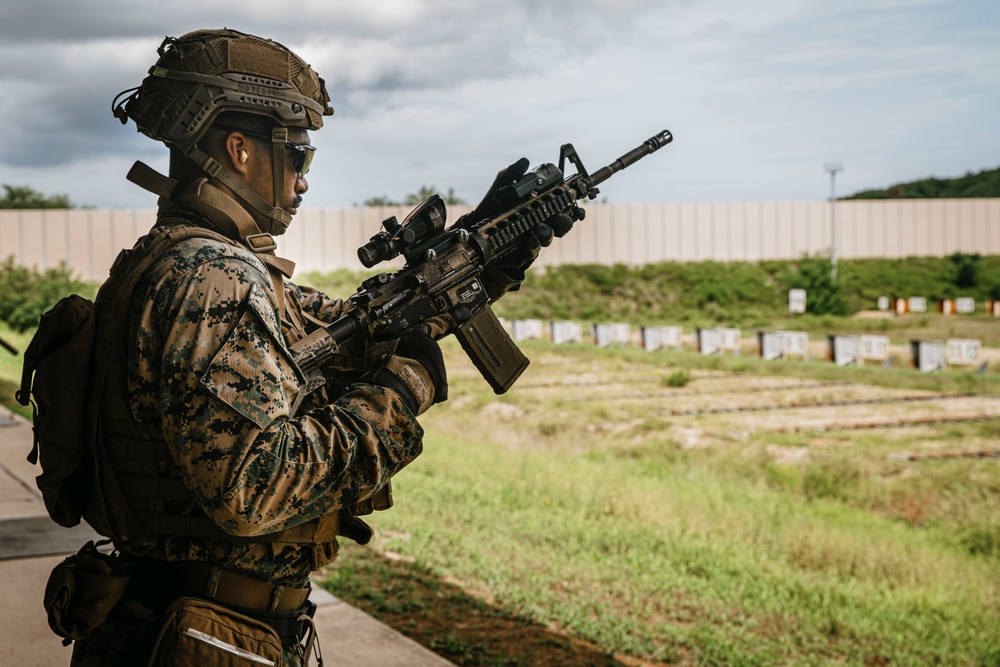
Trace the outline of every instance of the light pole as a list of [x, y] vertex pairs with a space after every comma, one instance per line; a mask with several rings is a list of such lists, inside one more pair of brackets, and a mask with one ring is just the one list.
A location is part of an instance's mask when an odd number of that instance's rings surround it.
[[831, 267], [831, 282], [837, 282], [837, 245], [836, 222], [835, 214], [836, 210], [835, 178], [837, 173], [843, 170], [843, 164], [831, 162], [824, 165], [824, 170], [830, 174], [831, 191], [830, 198], [831, 250], [830, 249]]

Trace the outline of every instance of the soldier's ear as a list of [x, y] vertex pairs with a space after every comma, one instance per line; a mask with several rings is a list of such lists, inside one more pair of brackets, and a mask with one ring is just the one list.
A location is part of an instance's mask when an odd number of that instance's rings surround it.
[[240, 132], [234, 131], [229, 134], [224, 141], [225, 167], [230, 171], [241, 176], [246, 177], [250, 172], [254, 163], [254, 153], [252, 145], [246, 136]]

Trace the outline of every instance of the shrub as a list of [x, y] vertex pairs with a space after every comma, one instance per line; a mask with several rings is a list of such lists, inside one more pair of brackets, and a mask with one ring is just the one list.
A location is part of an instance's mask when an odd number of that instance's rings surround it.
[[63, 297], [73, 293], [92, 298], [96, 292], [96, 286], [74, 278], [64, 263], [41, 272], [34, 268], [28, 268], [16, 265], [13, 255], [0, 263], [0, 319], [17, 331], [26, 331], [38, 325], [39, 317]]
[[971, 255], [960, 253], [954, 253], [949, 258], [953, 263], [955, 267], [954, 283], [956, 287], [963, 288], [970, 288], [975, 287], [978, 283], [980, 255], [976, 254]]
[[788, 288], [801, 288], [807, 291], [807, 312], [818, 315], [847, 315], [849, 311], [841, 283], [833, 281], [831, 275], [832, 263], [827, 259], [816, 257], [805, 257], [798, 262], [798, 271], [787, 278]]
[[993, 300], [1000, 300], [1000, 282], [995, 282], [990, 288], [989, 293], [989, 297]]
[[691, 378], [689, 373], [684, 370], [679, 370], [672, 373], [664, 379], [665, 385], [671, 387], [682, 387], [689, 383]]

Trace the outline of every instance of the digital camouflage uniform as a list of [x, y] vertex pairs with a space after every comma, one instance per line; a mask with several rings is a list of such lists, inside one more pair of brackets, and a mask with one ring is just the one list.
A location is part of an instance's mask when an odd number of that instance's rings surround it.
[[[300, 382], [287, 347], [304, 334], [298, 308], [328, 322], [343, 312], [343, 304], [313, 290], [286, 284], [288, 318], [279, 325], [275, 295], [265, 268], [251, 252], [206, 239], [190, 239], [171, 249], [143, 284], [132, 313], [136, 344], [129, 360], [128, 394], [136, 423], [153, 437], [159, 433], [172, 446], [183, 478], [206, 513], [233, 535], [251, 536], [287, 528], [354, 505], [387, 484], [389, 478], [420, 453], [422, 429], [393, 392], [371, 385], [357, 385], [333, 402], [294, 416], [289, 411]], [[304, 586], [309, 572], [334, 560], [335, 542], [323, 553], [277, 546], [197, 544], [175, 538], [161, 542], [162, 556], [168, 559], [211, 560], [221, 566], [248, 570], [276, 583]]]
[[[92, 404], [98, 404], [95, 471], [100, 489], [84, 516], [102, 534], [113, 536], [130, 569], [128, 588], [105, 622], [75, 646], [74, 665], [136, 665], [146, 663], [165, 608], [176, 597], [204, 597], [271, 625], [281, 638], [302, 637], [301, 617], [309, 573], [335, 560], [338, 534], [366, 543], [372, 532], [357, 516], [390, 506], [389, 479], [422, 452], [422, 431], [415, 416], [448, 396], [441, 352], [425, 332], [412, 332], [434, 349], [410, 347], [419, 359], [395, 354], [392, 345], [347, 350], [335, 368], [323, 368], [326, 384], [309, 393], [289, 350], [296, 341], [346, 312], [346, 304], [280, 279], [278, 270], [290, 277], [290, 264], [273, 256], [273, 235], [282, 234], [293, 219], [286, 202], [288, 177], [294, 175], [297, 194], [315, 148], [289, 141], [290, 131], [317, 131], [334, 111], [323, 79], [302, 59], [275, 41], [229, 29], [198, 30], [162, 41], [156, 62], [138, 87], [121, 92], [111, 104], [115, 117], [171, 149], [171, 175], [166, 177], [137, 162], [128, 179], [161, 197], [157, 228], [130, 251], [123, 251], [97, 299]], [[272, 183], [249, 179], [238, 165], [247, 163], [247, 149], [221, 148], [207, 134], [213, 129], [258, 140], [249, 168]], [[285, 665], [302, 664], [299, 647], [285, 643]], [[272, 616], [267, 611], [291, 615], [292, 625]]]
[[[423, 432], [414, 415], [391, 389], [355, 382], [331, 401], [321, 389], [292, 414], [291, 408], [303, 379], [290, 357], [289, 346], [317, 326], [310, 321], [332, 321], [345, 311], [345, 303], [308, 288], [285, 282], [285, 318], [278, 318], [279, 305], [266, 267], [256, 255], [239, 245], [209, 238], [190, 238], [170, 247], [139, 283], [131, 301], [130, 330], [116, 334], [128, 337], [127, 375], [122, 387], [108, 387], [108, 403], [126, 402], [129, 434], [152, 441], [166, 440], [176, 465], [174, 472], [194, 495], [198, 508], [228, 533], [252, 539], [241, 542], [157, 536], [143, 555], [169, 561], [197, 561], [240, 571], [285, 587], [307, 587], [309, 573], [335, 560], [337, 540], [317, 545], [254, 541], [252, 537], [290, 528], [323, 516], [338, 515], [343, 535], [345, 523], [363, 535], [368, 528], [354, 516], [371, 510], [373, 494], [381, 498], [376, 508], [388, 508], [388, 479], [421, 453]], [[125, 603], [89, 639], [77, 642], [74, 665], [109, 664], [109, 652], [147, 649], [156, 624], [139, 605]], [[286, 649], [288, 664], [299, 664], [295, 646]], [[185, 224], [211, 225], [187, 214]]]

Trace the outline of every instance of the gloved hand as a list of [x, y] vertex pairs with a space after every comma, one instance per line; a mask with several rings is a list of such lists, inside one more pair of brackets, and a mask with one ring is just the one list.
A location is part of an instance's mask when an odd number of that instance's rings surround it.
[[428, 328], [422, 324], [405, 331], [399, 340], [395, 350], [373, 374], [370, 379], [370, 383], [389, 388], [396, 392], [411, 411], [418, 416], [427, 410], [431, 405], [445, 401], [448, 397], [448, 388], [446, 370], [439, 345], [429, 334]]
[[[525, 272], [537, 257], [541, 248], [551, 244], [553, 237], [562, 237], [571, 230], [575, 220], [583, 220], [584, 210], [576, 206], [571, 214], [561, 213], [535, 226], [531, 233], [524, 236], [521, 246], [496, 262], [495, 267], [501, 271], [508, 284], [500, 291], [501, 294], [509, 289], [515, 289], [525, 276]], [[527, 172], [529, 162], [525, 157], [521, 159], [500, 171], [481, 202], [468, 214], [458, 219], [456, 226], [471, 229], [475, 224], [509, 210], [519, 201], [514, 186]], [[497, 298], [500, 294], [493, 294], [500, 288], [487, 286], [492, 298]], [[496, 279], [488, 283], [498, 283]]]
[[457, 225], [468, 228], [483, 220], [494, 216], [508, 209], [517, 202], [517, 196], [513, 187], [527, 172], [529, 162], [527, 158], [522, 158], [509, 166], [499, 171], [494, 181], [481, 201], [472, 211], [459, 219]]

